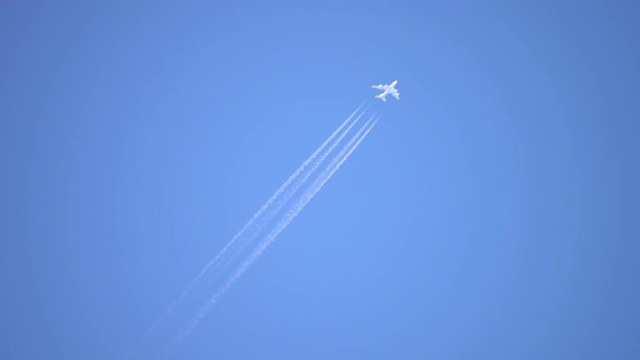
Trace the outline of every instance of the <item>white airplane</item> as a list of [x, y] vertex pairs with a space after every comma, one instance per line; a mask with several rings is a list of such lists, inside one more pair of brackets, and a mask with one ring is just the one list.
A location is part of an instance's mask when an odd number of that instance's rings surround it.
[[371, 86], [373, 87], [372, 88], [385, 91], [381, 94], [374, 97], [378, 98], [382, 100], [386, 102], [386, 101], [385, 97], [389, 94], [393, 95], [395, 98], [399, 100], [399, 93], [395, 87], [398, 81], [396, 80], [389, 85], [381, 85], [383, 84]]

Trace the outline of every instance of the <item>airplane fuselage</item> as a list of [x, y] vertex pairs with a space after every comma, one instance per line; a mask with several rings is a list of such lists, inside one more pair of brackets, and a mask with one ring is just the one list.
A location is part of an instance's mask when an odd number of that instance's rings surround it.
[[383, 93], [375, 96], [377, 98], [381, 99], [382, 101], [386, 101], [386, 97], [388, 94], [392, 94], [395, 98], [399, 100], [399, 93], [395, 87], [398, 81], [396, 80], [389, 85], [381, 85], [383, 84], [371, 86], [373, 87], [372, 88], [380, 90], [383, 90]]

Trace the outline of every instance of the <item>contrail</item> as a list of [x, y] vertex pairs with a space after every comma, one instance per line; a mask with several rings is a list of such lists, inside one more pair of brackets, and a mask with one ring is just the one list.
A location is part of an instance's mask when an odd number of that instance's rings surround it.
[[[186, 303], [195, 304], [200, 297], [234, 261], [255, 236], [259, 234], [271, 220], [306, 182], [328, 156], [350, 131], [363, 115], [366, 109], [360, 112], [365, 103], [364, 101], [303, 163], [251, 218], [241, 229], [223, 248], [214, 259], [207, 263], [200, 272], [181, 294], [168, 308], [165, 312], [143, 335], [143, 343], [156, 342], [160, 340], [162, 332], [170, 331], [167, 327], [181, 323], [180, 318], [187, 315]], [[143, 344], [139, 342], [138, 347]]]
[[272, 231], [264, 237], [250, 255], [236, 270], [228, 279], [224, 285], [213, 295], [209, 301], [202, 306], [198, 312], [185, 328], [181, 330], [177, 336], [163, 351], [163, 356], [168, 356], [173, 349], [186, 337], [219, 299], [241, 276], [255, 261], [262, 253], [302, 210], [342, 165], [358, 146], [376, 124], [381, 115], [374, 120], [375, 115], [368, 120], [333, 159], [331, 162], [287, 212]]
[[[298, 174], [289, 187], [291, 187], [283, 190], [284, 194], [281, 194], [272, 201], [272, 206], [265, 209], [266, 213], [260, 221], [256, 220], [253, 226], [247, 229], [252, 232], [245, 238], [243, 243], [238, 243], [232, 254], [228, 254], [229, 259], [225, 261], [222, 256], [218, 258], [219, 262], [225, 262], [217, 268], [221, 271], [226, 269], [228, 264], [233, 262], [238, 255], [258, 233], [260, 233], [264, 228], [272, 219], [305, 183], [308, 179], [318, 168], [327, 157], [350, 131], [359, 120], [367, 109], [365, 109], [350, 125], [340, 134], [336, 140], [331, 143], [332, 138], [343, 128], [346, 122], [342, 124], [308, 160], [312, 160], [302, 166], [307, 166], [311, 163], [310, 168], [302, 175]], [[329, 142], [331, 144], [326, 151], [322, 151]], [[208, 277], [212, 280], [218, 274]], [[351, 115], [347, 120], [352, 119]]]
[[[309, 176], [313, 172], [349, 131], [353, 125], [357, 122], [364, 112], [359, 115], [356, 119], [321, 158], [314, 165], [307, 173], [303, 180], [296, 183], [293, 188], [289, 191], [290, 186], [297, 181], [299, 177], [314, 161], [350, 121], [357, 112], [364, 106], [364, 101], [305, 161], [280, 187], [267, 201], [223, 248], [200, 272], [176, 300], [170, 306], [166, 313], [170, 312], [176, 305], [182, 302], [191, 291], [200, 281], [204, 275], [214, 270], [221, 259], [239, 239], [243, 237], [248, 230], [252, 230], [252, 235], [257, 234], [266, 224], [275, 213], [279, 211], [285, 202], [299, 189]], [[285, 191], [288, 191], [283, 200], [278, 203], [276, 209], [270, 209], [274, 202], [278, 201]], [[255, 227], [257, 221], [264, 215], [267, 210], [273, 210], [266, 213], [266, 218]]]

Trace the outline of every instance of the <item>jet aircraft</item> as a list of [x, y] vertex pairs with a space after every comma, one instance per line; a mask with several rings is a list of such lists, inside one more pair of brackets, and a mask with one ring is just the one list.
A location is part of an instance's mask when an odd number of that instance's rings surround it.
[[399, 100], [399, 93], [395, 87], [398, 81], [396, 80], [389, 85], [381, 85], [383, 84], [371, 86], [373, 87], [372, 88], [380, 90], [383, 90], [383, 93], [374, 97], [378, 98], [382, 100], [386, 102], [386, 101], [385, 97], [389, 94], [390, 94]]

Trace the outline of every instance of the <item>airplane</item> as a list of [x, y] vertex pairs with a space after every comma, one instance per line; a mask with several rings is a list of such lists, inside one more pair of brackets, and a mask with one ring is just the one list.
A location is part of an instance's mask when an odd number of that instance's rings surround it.
[[374, 97], [378, 98], [386, 102], [386, 98], [385, 100], [386, 95], [390, 94], [394, 96], [395, 98], [399, 100], [399, 93], [395, 87], [398, 81], [396, 80], [389, 85], [381, 85], [383, 84], [371, 86], [373, 87], [372, 88], [385, 91], [381, 94]]

